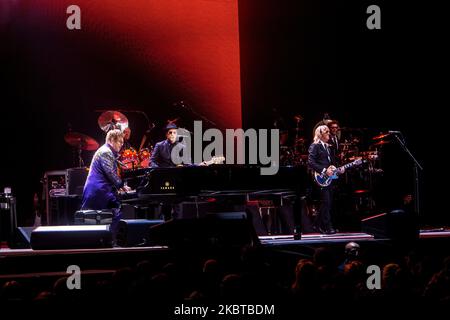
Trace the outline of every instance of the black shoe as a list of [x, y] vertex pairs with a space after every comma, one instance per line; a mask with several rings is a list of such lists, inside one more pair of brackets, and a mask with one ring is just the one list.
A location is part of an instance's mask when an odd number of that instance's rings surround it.
[[113, 240], [115, 241], [112, 241], [112, 248], [117, 248], [122, 246], [118, 245], [117, 241]]
[[320, 232], [322, 234], [327, 234], [328, 233], [328, 229], [325, 229], [321, 227], [319, 227], [317, 228], [318, 232]]
[[319, 228], [319, 230], [322, 234], [326, 234], [328, 235], [337, 233], [335, 232], [337, 231], [333, 228], [332, 227], [325, 229]]
[[331, 227], [327, 230], [327, 234], [335, 234], [337, 231], [332, 227]]

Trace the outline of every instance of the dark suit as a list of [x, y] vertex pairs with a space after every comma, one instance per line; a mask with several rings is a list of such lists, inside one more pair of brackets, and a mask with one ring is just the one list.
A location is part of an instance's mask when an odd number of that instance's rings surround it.
[[[327, 168], [331, 165], [335, 165], [334, 153], [331, 149], [331, 147], [326, 148], [321, 142], [311, 144], [309, 148], [308, 163], [309, 168], [316, 172], [320, 173], [325, 172]], [[332, 228], [331, 217], [331, 213], [333, 194], [333, 186], [331, 185], [327, 187], [320, 187], [320, 196], [321, 200], [319, 212], [319, 215], [316, 222], [316, 226], [323, 230], [328, 230]]]
[[[157, 143], [154, 148], [152, 152], [151, 159], [151, 168], [158, 168], [160, 167], [165, 168], [172, 167], [176, 167], [176, 164], [172, 160], [171, 155], [172, 151], [175, 147], [178, 148], [177, 153], [181, 158], [186, 147], [178, 142], [170, 143], [168, 139]], [[191, 164], [189, 160], [188, 163], [183, 163], [184, 165]]]

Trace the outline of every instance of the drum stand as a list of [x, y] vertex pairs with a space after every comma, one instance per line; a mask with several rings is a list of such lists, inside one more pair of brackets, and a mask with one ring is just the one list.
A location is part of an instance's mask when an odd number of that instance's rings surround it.
[[79, 167], [82, 168], [80, 167], [84, 167], [84, 162], [81, 155], [82, 151], [81, 145], [80, 145], [77, 150], [78, 156]]

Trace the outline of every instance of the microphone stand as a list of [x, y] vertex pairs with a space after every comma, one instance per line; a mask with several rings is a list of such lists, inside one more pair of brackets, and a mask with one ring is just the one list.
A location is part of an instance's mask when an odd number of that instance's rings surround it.
[[208, 123], [214, 127], [217, 127], [217, 124], [211, 120], [200, 114], [188, 106], [185, 105], [184, 101], [181, 101], [173, 105], [178, 106], [187, 110], [193, 114], [194, 115], [198, 117], [202, 120]]
[[423, 171], [423, 168], [407, 147], [403, 139], [402, 139], [397, 135], [399, 134], [394, 134], [395, 138], [402, 148], [409, 156], [413, 161], [414, 165], [413, 164], [414, 174], [414, 208], [416, 212], [417, 215], [420, 216], [420, 212], [419, 191], [419, 169]]
[[211, 120], [210, 120], [204, 116], [191, 109], [187, 109], [189, 110], [196, 116], [203, 120], [204, 121], [208, 123], [214, 127], [217, 127], [217, 124]]

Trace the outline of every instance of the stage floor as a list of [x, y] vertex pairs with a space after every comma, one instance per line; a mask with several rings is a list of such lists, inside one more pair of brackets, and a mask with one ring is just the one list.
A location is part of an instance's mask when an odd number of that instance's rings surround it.
[[[375, 239], [373, 235], [359, 232], [342, 232], [330, 235], [315, 233], [302, 234], [301, 239], [296, 240], [293, 235], [258, 236], [262, 246], [275, 246], [313, 244], [322, 245], [333, 243], [346, 243], [352, 241], [358, 242], [377, 241], [387, 241], [390, 239]], [[146, 247], [125, 247], [103, 248], [75, 249], [38, 250], [34, 250], [29, 248], [25, 249], [13, 249], [6, 247], [0, 248], [0, 257], [13, 256], [40, 255], [53, 255], [62, 254], [67, 255], [76, 254], [114, 252], [142, 252], [168, 250], [168, 247], [162, 246], [148, 246]], [[441, 228], [420, 230], [420, 239], [439, 238], [450, 238], [450, 228]]]
[[[239, 259], [241, 247], [221, 248], [196, 247], [178, 248], [171, 248], [163, 246], [142, 247], [125, 247], [51, 250], [15, 249], [4, 247], [0, 248], [0, 279], [8, 279], [38, 277], [46, 278], [64, 275], [68, 265], [78, 265], [82, 267], [83, 273], [102, 274], [110, 274], [121, 268], [131, 266], [145, 260], [154, 262], [171, 261], [177, 258], [199, 260], [212, 256], [222, 256], [224, 260]], [[260, 246], [268, 257], [272, 257], [274, 263], [279, 263], [285, 259], [296, 259], [312, 256], [318, 247], [327, 247], [339, 254], [347, 242], [354, 241], [361, 245], [365, 252], [375, 255], [385, 255], [392, 250], [396, 250], [391, 240], [375, 238], [369, 234], [357, 232], [342, 232], [331, 235], [327, 235], [316, 233], [302, 234], [301, 239], [297, 240], [291, 235], [259, 236]], [[436, 228], [432, 229], [421, 230], [419, 242], [414, 243], [428, 252], [441, 250], [450, 246], [450, 228]]]

